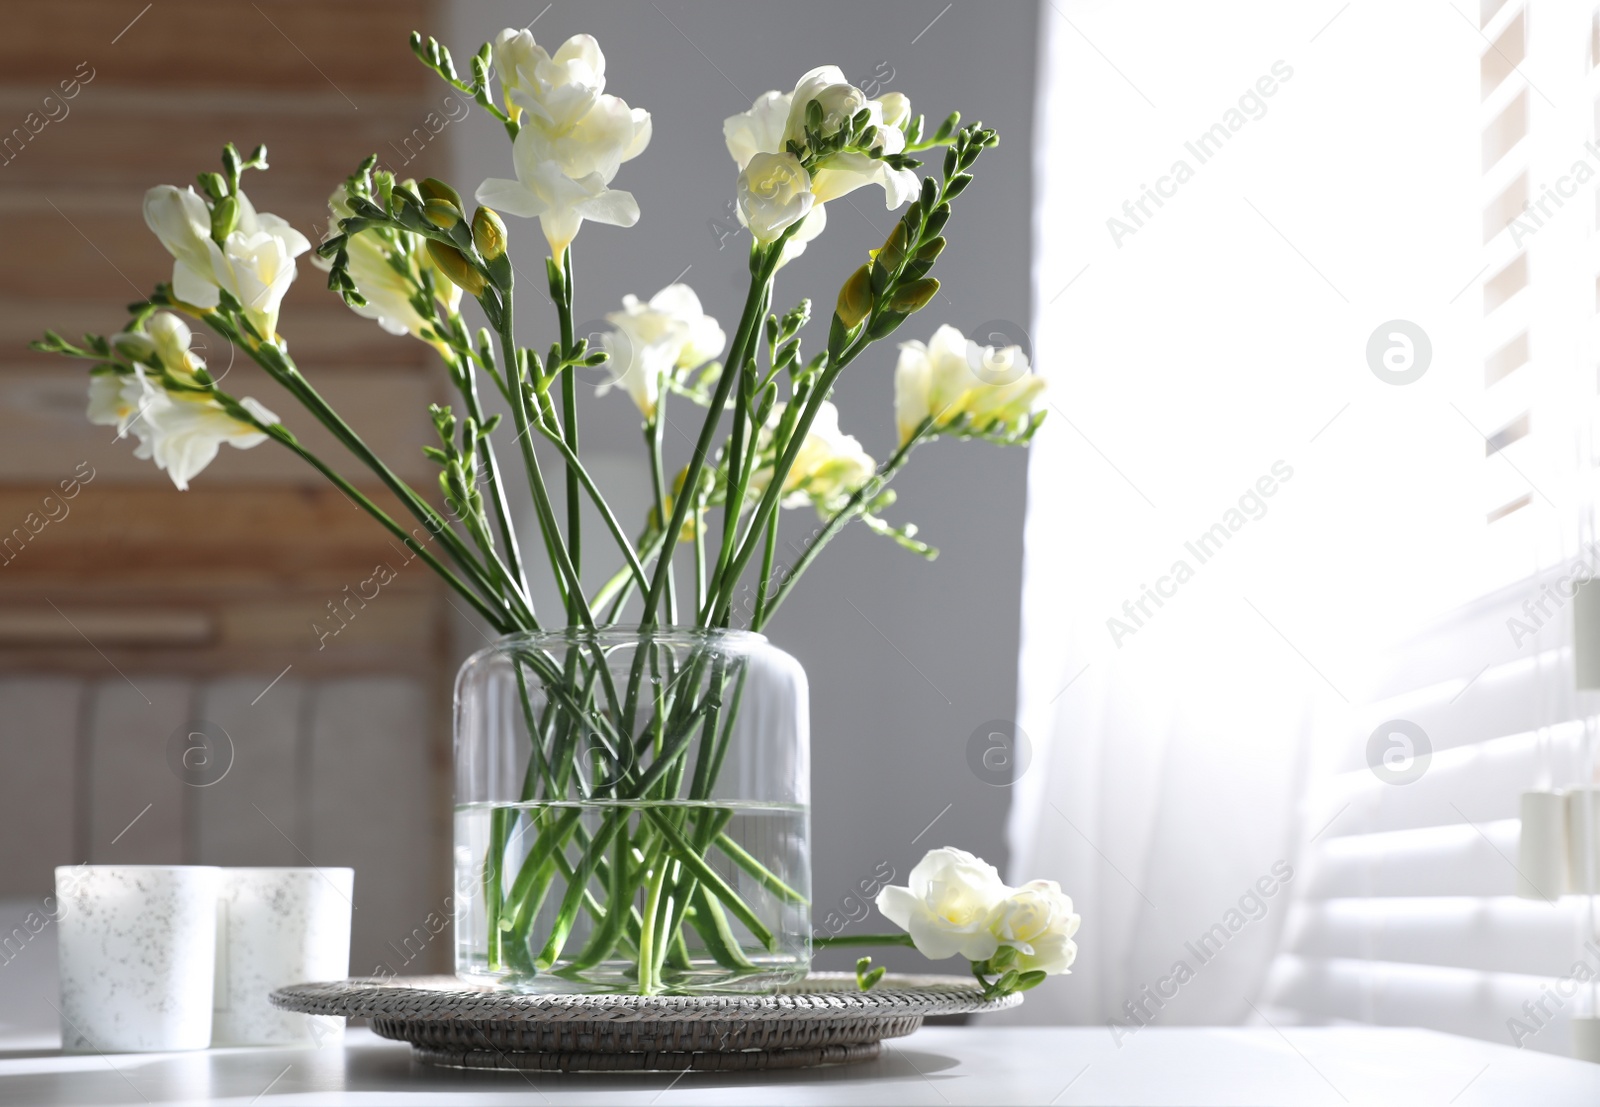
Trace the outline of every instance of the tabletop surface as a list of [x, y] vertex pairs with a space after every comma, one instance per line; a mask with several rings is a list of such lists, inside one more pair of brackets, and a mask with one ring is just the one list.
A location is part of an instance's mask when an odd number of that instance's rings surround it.
[[234, 1104], [725, 1104], [775, 1106], [820, 1104], [1272, 1105], [1276, 1107], [1374, 1105], [1463, 1107], [1600, 1104], [1600, 1065], [1427, 1031], [1389, 1028], [1147, 1028], [1116, 1043], [1105, 1028], [944, 1027], [930, 1027], [888, 1043], [880, 1059], [864, 1064], [767, 1074], [560, 1075], [469, 1072], [434, 1068], [413, 1062], [409, 1047], [353, 1028], [342, 1046], [319, 1049], [219, 1049], [193, 1053], [62, 1055], [53, 1036], [0, 1036], [0, 1104], [127, 1105], [215, 1102]]

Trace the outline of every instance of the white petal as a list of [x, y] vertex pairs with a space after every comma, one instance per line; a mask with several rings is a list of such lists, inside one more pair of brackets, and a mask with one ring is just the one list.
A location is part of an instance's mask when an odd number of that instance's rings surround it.
[[502, 213], [528, 218], [542, 215], [548, 208], [548, 204], [530, 189], [517, 180], [496, 178], [490, 178], [481, 183], [475, 194], [477, 201]]
[[574, 209], [583, 217], [597, 222], [626, 228], [636, 224], [640, 216], [638, 204], [630, 192], [609, 189], [592, 198], [581, 202]]

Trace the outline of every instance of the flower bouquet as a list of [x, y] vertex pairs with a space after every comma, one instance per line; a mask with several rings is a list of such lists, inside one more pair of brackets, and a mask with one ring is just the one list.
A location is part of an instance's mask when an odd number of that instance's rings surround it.
[[[432, 570], [502, 638], [465, 665], [457, 690], [457, 970], [466, 977], [510, 988], [655, 992], [700, 988], [767, 989], [805, 974], [810, 957], [806, 689], [799, 666], [759, 636], [831, 538], [855, 520], [923, 558], [936, 556], [910, 525], [890, 522], [891, 482], [919, 446], [942, 436], [1021, 446], [1039, 429], [1042, 385], [1019, 348], [982, 348], [947, 325], [901, 345], [893, 382], [898, 441], [880, 464], [842, 427], [830, 393], [843, 372], [932, 301], [952, 210], [997, 134], [954, 113], [931, 129], [899, 92], [871, 99], [826, 65], [723, 122], [741, 222], [751, 233], [748, 294], [730, 337], [683, 283], [623, 301], [597, 345], [575, 332], [575, 239], [585, 221], [632, 227], [641, 208], [611, 182], [650, 142], [651, 116], [605, 91], [605, 58], [593, 37], [575, 36], [550, 55], [525, 31], [506, 30], [472, 56], [466, 78], [438, 42], [412, 35], [417, 57], [505, 129], [514, 176], [482, 180], [470, 205], [448, 182], [399, 180], [369, 157], [331, 194], [331, 231], [317, 247], [280, 217], [256, 210], [241, 185], [246, 171], [267, 169], [266, 150], [223, 149], [222, 170], [146, 193], [144, 218], [174, 259], [172, 278], [133, 308], [125, 331], [72, 343], [51, 331], [33, 347], [89, 362], [89, 419], [115, 427], [184, 490], [226, 443], [244, 450], [269, 440], [299, 456]], [[431, 407], [438, 489], [415, 489], [377, 455], [292, 358], [278, 309], [305, 253], [351, 309], [389, 331], [433, 346], [460, 401]], [[654, 503], [646, 519], [618, 519], [580, 451], [579, 370], [602, 368], [639, 410]], [[823, 336], [808, 299], [778, 300], [779, 271], [824, 230], [828, 202], [869, 186], [901, 213], [887, 239], [843, 279]], [[326, 429], [350, 458], [319, 457], [263, 402], [226, 391], [191, 348], [193, 323], [210, 328], [255, 362], [303, 415]], [[984, 964], [1012, 990], [1061, 965], [1060, 956], [1023, 968], [1003, 927], [1043, 904], [1059, 932], [1060, 903], [1005, 900], [986, 882], [983, 903], [961, 901], [987, 939], [930, 945]], [[526, 345], [517, 332], [513, 290], [530, 268], [513, 265], [507, 217], [538, 220], [548, 250], [543, 269], [556, 320], [548, 345]], [[512, 493], [523, 484], [560, 610], [537, 610]], [[796, 562], [782, 573], [774, 563], [783, 509], [809, 507], [820, 517]], [[693, 451], [672, 463], [662, 436], [668, 402], [701, 411]], [[352, 459], [393, 497], [384, 507], [344, 471]], [[596, 508], [604, 533], [583, 534], [583, 500]], [[889, 917], [928, 931], [901, 897]]]

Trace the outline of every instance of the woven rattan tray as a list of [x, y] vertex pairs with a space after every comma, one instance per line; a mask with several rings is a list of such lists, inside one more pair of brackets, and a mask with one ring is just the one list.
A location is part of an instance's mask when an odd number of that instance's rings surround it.
[[996, 1011], [1020, 1004], [1020, 995], [986, 1001], [973, 979], [954, 976], [886, 976], [871, 992], [860, 993], [852, 973], [820, 973], [773, 995], [703, 995], [649, 996], [572, 994], [527, 994], [475, 989], [452, 977], [371, 978], [288, 986], [272, 994], [274, 1006], [301, 1013], [366, 1018], [378, 1035], [411, 1043], [419, 1059], [430, 1064], [468, 1068], [574, 1071], [752, 1071], [868, 1061], [878, 1056], [882, 1039], [912, 1034], [927, 1016]]

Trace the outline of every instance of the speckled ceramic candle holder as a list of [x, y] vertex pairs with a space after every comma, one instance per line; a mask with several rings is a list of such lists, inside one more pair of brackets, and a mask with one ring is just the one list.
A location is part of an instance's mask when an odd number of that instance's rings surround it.
[[339, 1045], [343, 1034], [345, 1019], [297, 1014], [272, 1007], [267, 998], [276, 989], [296, 982], [341, 980], [349, 973], [353, 872], [350, 868], [222, 868], [217, 903], [218, 936], [212, 1042], [216, 1045]]
[[71, 1052], [130, 1052], [204, 1049], [211, 1041], [218, 868], [194, 866], [83, 866], [60, 866], [56, 871], [63, 1050]]

